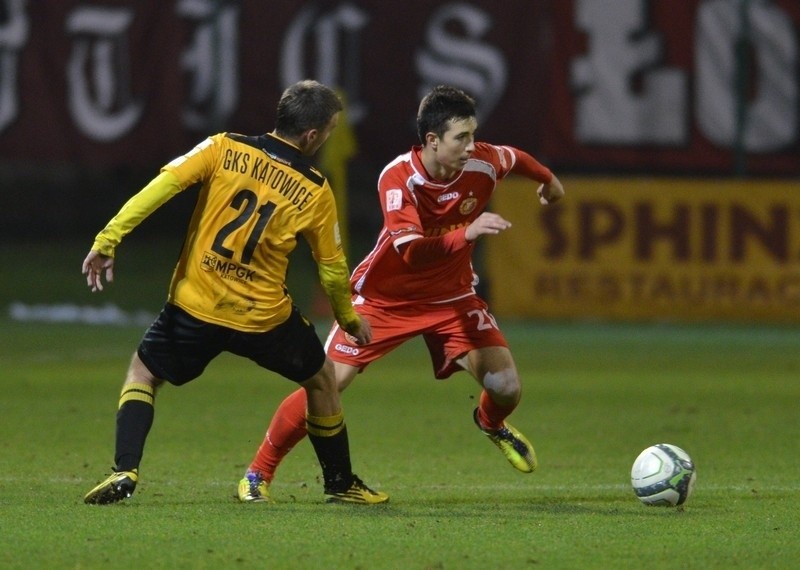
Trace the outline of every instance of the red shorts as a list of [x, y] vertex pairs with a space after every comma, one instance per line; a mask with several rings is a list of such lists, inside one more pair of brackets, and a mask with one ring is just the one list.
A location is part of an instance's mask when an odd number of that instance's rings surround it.
[[489, 313], [487, 304], [476, 295], [445, 304], [432, 304], [386, 308], [373, 306], [367, 301], [355, 304], [356, 311], [368, 320], [372, 328], [373, 338], [368, 345], [360, 346], [336, 324], [332, 327], [325, 346], [328, 357], [335, 361], [356, 367], [361, 371], [371, 362], [382, 357], [406, 341], [419, 335], [423, 336], [431, 357], [436, 379], [443, 379], [462, 369], [455, 361], [473, 349], [508, 345], [493, 316]]

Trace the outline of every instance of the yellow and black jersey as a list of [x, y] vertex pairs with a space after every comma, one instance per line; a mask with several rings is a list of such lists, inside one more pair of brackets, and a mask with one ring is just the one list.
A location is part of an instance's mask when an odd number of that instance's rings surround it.
[[[209, 137], [189, 152], [165, 165], [160, 176], [169, 180], [155, 200], [150, 196], [150, 212], [177, 192], [197, 183], [201, 185], [197, 202], [182, 251], [171, 281], [168, 300], [201, 320], [245, 331], [266, 331], [282, 323], [290, 313], [292, 302], [285, 285], [289, 254], [296, 246], [297, 234], [307, 239], [317, 264], [344, 263], [334, 196], [325, 177], [311, 165], [295, 146], [273, 135], [251, 136], [223, 133]], [[134, 203], [138, 194], [120, 212], [98, 236], [93, 249], [113, 256], [113, 246], [141, 220]], [[139, 194], [146, 196], [147, 187]]]

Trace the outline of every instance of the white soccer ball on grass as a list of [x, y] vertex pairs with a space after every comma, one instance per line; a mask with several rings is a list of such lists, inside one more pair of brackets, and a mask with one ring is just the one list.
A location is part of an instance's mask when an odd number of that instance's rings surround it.
[[631, 471], [631, 484], [636, 495], [642, 503], [652, 506], [670, 506], [683, 505], [692, 494], [696, 478], [696, 471], [694, 463], [689, 455], [681, 448], [672, 444], [662, 443], [649, 447], [641, 452], [634, 462]]

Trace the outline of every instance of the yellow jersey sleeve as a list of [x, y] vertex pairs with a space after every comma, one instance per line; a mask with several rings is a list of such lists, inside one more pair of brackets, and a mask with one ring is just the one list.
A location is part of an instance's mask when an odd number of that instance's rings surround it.
[[114, 257], [116, 248], [124, 237], [152, 213], [176, 194], [185, 188], [180, 185], [178, 179], [172, 174], [168, 172], [162, 172], [139, 192], [128, 200], [114, 217], [96, 237], [91, 249], [109, 257]]
[[302, 234], [309, 244], [318, 267], [320, 281], [334, 313], [335, 320], [346, 330], [358, 323], [359, 317], [352, 307], [348, 267], [343, 251], [336, 204], [332, 190], [326, 180], [314, 224]]
[[349, 270], [345, 258], [334, 263], [318, 265], [320, 281], [329, 300], [336, 320], [344, 330], [348, 331], [359, 322], [360, 318], [352, 306], [349, 277]]

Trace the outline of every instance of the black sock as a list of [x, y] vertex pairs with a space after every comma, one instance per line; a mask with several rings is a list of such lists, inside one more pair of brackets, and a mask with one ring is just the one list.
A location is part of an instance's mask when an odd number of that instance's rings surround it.
[[120, 471], [130, 471], [138, 468], [142, 458], [145, 441], [154, 420], [154, 391], [151, 386], [140, 384], [127, 384], [123, 387], [116, 419], [116, 437], [115, 470]]
[[349, 449], [349, 441], [347, 431], [342, 415], [338, 414], [337, 416], [325, 417], [318, 417], [307, 415], [308, 436], [314, 448], [322, 469], [325, 489], [326, 492], [343, 492], [350, 488], [353, 478]]

